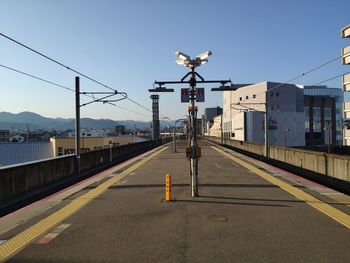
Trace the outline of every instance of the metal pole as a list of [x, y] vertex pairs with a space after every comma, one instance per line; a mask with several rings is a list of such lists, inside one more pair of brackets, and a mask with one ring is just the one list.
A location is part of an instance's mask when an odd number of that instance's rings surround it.
[[176, 140], [175, 136], [176, 122], [174, 123], [173, 132], [173, 152], [176, 152]]
[[194, 197], [198, 196], [198, 187], [197, 183], [198, 179], [198, 173], [197, 168], [198, 162], [196, 150], [197, 146], [196, 135], [196, 126], [195, 105], [195, 95], [194, 97], [196, 86], [196, 81], [195, 77], [194, 68], [192, 68], [191, 75], [190, 84], [191, 106], [191, 126], [192, 126], [190, 147], [191, 147], [190, 169], [191, 183], [191, 196]]
[[76, 76], [75, 79], [75, 89], [76, 109], [76, 113], [75, 126], [76, 134], [75, 138], [76, 138], [75, 142], [76, 158], [76, 174], [79, 174], [80, 172], [80, 80], [78, 76]]
[[113, 160], [112, 149], [112, 144], [110, 144], [110, 162], [114, 161]]
[[331, 130], [329, 126], [328, 128], [328, 154], [332, 153], [331, 152]]
[[223, 144], [223, 112], [221, 115], [221, 144]]
[[265, 124], [264, 131], [265, 136], [264, 145], [264, 155], [267, 159], [269, 157], [268, 148], [268, 105], [267, 100], [268, 96], [268, 92], [266, 92], [265, 95], [265, 105], [264, 120]]

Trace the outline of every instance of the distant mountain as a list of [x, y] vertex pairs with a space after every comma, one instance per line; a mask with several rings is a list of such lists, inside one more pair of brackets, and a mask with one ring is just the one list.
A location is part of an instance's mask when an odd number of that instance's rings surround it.
[[[11, 113], [7, 112], [0, 112], [0, 129], [7, 129], [5, 130], [18, 129], [22, 130], [26, 129], [28, 123], [30, 130], [43, 129], [51, 130], [52, 129], [59, 130], [74, 129], [75, 125], [75, 119], [53, 118], [47, 118], [35, 113], [31, 112], [23, 112], [16, 114]], [[131, 120], [126, 120], [116, 121], [109, 119], [101, 119], [81, 118], [81, 128], [95, 128], [99, 129], [104, 128], [113, 128], [117, 125], [124, 125], [128, 129], [133, 129], [136, 125], [136, 128], [140, 129], [144, 129], [150, 127], [150, 122], [135, 121]], [[163, 123], [164, 126], [169, 125], [169, 123]]]

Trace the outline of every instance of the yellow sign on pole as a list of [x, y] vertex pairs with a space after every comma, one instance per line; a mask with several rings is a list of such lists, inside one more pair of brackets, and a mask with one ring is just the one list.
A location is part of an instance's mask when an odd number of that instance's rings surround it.
[[172, 175], [168, 174], [166, 176], [166, 201], [171, 201], [172, 194], [171, 194], [172, 192], [172, 188], [171, 190], [172, 186], [171, 176]]

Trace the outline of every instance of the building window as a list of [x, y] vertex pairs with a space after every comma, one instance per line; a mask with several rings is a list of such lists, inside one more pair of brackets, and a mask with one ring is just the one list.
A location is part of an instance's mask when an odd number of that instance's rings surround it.
[[246, 96], [246, 100], [250, 99], [249, 98], [249, 96]]
[[313, 130], [316, 131], [320, 131], [321, 129], [321, 122], [319, 121], [314, 120], [313, 125]]
[[240, 97], [239, 100], [242, 101], [242, 97]]
[[253, 93], [253, 99], [257, 98], [256, 97], [255, 93], [254, 95]]
[[306, 120], [305, 123], [305, 129], [309, 129], [309, 120]]
[[270, 96], [273, 97], [273, 92], [270, 92]]
[[279, 97], [279, 92], [276, 92], [276, 97]]
[[327, 118], [331, 118], [331, 108], [324, 108], [324, 117]]
[[314, 107], [313, 110], [313, 116], [316, 117], [320, 117], [321, 116], [320, 111], [320, 107]]

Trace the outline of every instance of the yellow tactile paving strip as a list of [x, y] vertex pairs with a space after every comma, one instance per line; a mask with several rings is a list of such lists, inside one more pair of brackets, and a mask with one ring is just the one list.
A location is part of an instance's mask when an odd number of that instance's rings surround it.
[[301, 200], [306, 202], [306, 203], [340, 223], [349, 229], [350, 229], [350, 216], [343, 212], [320, 200], [309, 194], [278, 179], [262, 171], [250, 164], [241, 160], [241, 159], [237, 158], [214, 146], [211, 147], [225, 156], [258, 175], [273, 184], [278, 186], [296, 197]]
[[85, 194], [75, 199], [67, 205], [51, 215], [44, 219], [40, 221], [36, 224], [30, 227], [11, 239], [0, 245], [0, 262], [4, 262], [7, 258], [8, 259], [36, 239], [46, 233], [52, 228], [60, 223], [64, 220], [68, 218], [93, 200], [104, 192], [111, 186], [116, 183], [163, 151], [169, 147], [164, 147], [157, 151], [138, 162], [125, 170], [119, 174], [106, 181], [97, 187], [91, 190]]

